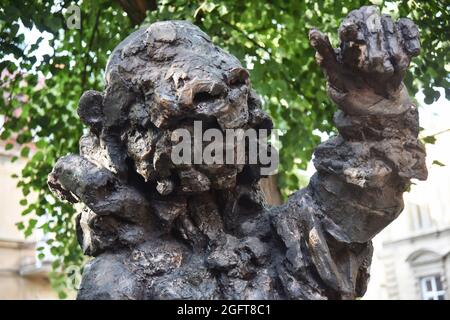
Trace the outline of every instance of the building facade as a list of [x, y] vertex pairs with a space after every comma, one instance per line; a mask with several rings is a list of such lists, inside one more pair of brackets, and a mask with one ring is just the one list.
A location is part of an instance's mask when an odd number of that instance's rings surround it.
[[18, 154], [17, 150], [4, 151], [6, 146], [2, 141], [0, 144], [0, 299], [53, 299], [58, 298], [56, 294], [51, 288], [48, 276], [50, 269], [50, 263], [45, 261], [40, 261], [36, 255], [36, 244], [40, 241], [38, 233], [25, 240], [23, 233], [16, 228], [16, 223], [23, 220], [21, 214], [23, 207], [18, 203], [22, 198], [22, 193], [16, 186], [18, 180], [11, 177], [14, 174], [18, 174], [26, 161], [19, 159], [12, 164], [11, 158]]
[[[446, 131], [437, 136], [437, 143], [427, 147], [428, 158], [429, 178], [424, 182], [417, 182], [405, 196], [405, 208], [402, 214], [388, 227], [375, 237], [374, 242], [375, 251], [372, 264], [371, 279], [365, 299], [386, 299], [443, 300], [450, 299], [450, 154], [450, 132]], [[436, 164], [436, 160], [446, 165], [444, 166]]]

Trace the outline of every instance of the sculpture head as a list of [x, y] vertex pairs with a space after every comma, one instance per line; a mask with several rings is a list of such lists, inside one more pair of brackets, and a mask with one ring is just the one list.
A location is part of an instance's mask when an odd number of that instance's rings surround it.
[[[238, 59], [213, 44], [208, 36], [197, 27], [186, 21], [163, 21], [137, 30], [118, 45], [110, 56], [105, 73], [106, 89], [103, 94], [91, 91], [86, 92], [79, 101], [79, 116], [101, 140], [112, 140], [115, 135], [138, 173], [147, 181], [158, 181], [160, 194], [170, 193], [175, 185], [181, 186], [179, 191], [193, 192], [234, 187], [238, 174], [244, 171], [245, 164], [216, 164], [174, 165], [169, 156], [174, 143], [172, 132], [182, 128], [192, 132], [196, 120], [202, 121], [202, 129], [215, 128], [223, 132], [228, 129], [270, 129], [272, 124], [270, 119], [261, 109], [261, 102], [251, 87], [248, 71], [242, 67]], [[182, 182], [174, 184], [174, 180]]]

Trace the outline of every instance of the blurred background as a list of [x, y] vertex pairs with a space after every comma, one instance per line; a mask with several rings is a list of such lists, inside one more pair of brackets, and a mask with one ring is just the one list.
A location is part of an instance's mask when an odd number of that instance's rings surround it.
[[314, 52], [308, 43], [307, 34], [310, 27], [317, 27], [328, 34], [333, 44], [337, 46], [337, 31], [340, 21], [352, 10], [364, 5], [376, 4], [384, 14], [413, 19], [420, 29], [423, 50], [421, 56], [415, 58], [405, 79], [406, 86], [419, 105], [422, 130], [420, 136], [428, 151], [429, 180], [425, 182], [415, 182], [405, 197], [405, 210], [397, 220], [374, 239], [375, 250], [368, 291], [363, 299], [448, 299], [450, 295], [449, 279], [450, 273], [450, 152], [449, 19], [450, 5], [438, 0], [422, 1], [366, 1], [362, 0], [284, 1], [199, 1], [171, 0], [29, 1], [0, 0], [0, 299], [55, 299], [73, 298], [85, 260], [76, 241], [74, 219], [77, 210], [50, 195], [45, 179], [57, 158], [78, 150], [78, 139], [84, 130], [76, 114], [77, 102], [82, 93], [87, 89], [103, 90], [103, 68], [112, 49], [131, 32], [141, 26], [158, 20], [177, 19], [190, 20], [210, 35], [213, 41], [239, 58], [243, 65], [251, 71], [251, 82], [263, 100], [263, 107], [272, 117], [276, 127], [282, 130], [279, 174], [263, 182], [272, 203], [280, 203], [292, 192], [306, 185], [312, 172], [311, 157], [314, 146], [335, 132], [331, 120], [335, 108], [326, 95], [324, 78], [314, 59]]

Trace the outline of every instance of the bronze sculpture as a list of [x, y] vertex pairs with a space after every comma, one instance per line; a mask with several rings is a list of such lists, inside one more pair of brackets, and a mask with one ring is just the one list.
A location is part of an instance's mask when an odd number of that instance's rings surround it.
[[284, 205], [271, 207], [266, 204], [258, 184], [260, 164], [175, 164], [171, 161], [172, 135], [177, 128], [192, 131], [194, 121], [201, 121], [204, 127], [222, 131], [239, 128], [271, 129], [271, 119], [262, 111], [260, 100], [251, 87], [248, 73], [236, 58], [212, 44], [208, 36], [195, 26], [185, 21], [158, 22], [134, 32], [114, 49], [105, 72], [106, 87], [104, 92], [86, 91], [80, 99], [78, 113], [90, 131], [80, 139], [80, 155], [70, 155], [59, 159], [47, 181], [53, 192], [63, 199], [85, 204], [77, 219], [77, 236], [84, 253], [94, 257], [86, 266], [78, 299], [353, 299], [363, 295], [367, 284], [372, 253], [371, 239], [398, 216], [403, 208], [402, 194], [409, 187], [411, 178], [426, 179], [425, 150], [417, 138], [419, 130], [417, 108], [410, 100], [402, 80], [411, 59], [420, 52], [418, 28], [407, 18], [394, 23], [389, 16], [380, 15], [376, 7], [368, 6], [351, 12], [339, 27], [340, 47], [333, 50], [326, 36], [316, 30], [310, 30], [310, 42], [317, 52], [316, 57], [327, 77], [329, 97], [340, 107], [333, 118], [339, 134], [318, 146], [314, 154], [314, 164], [317, 170], [307, 187], [294, 193]]

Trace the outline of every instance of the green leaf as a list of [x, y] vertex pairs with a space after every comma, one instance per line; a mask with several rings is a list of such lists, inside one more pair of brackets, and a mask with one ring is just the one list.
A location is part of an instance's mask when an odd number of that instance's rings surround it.
[[16, 228], [17, 226], [18, 230], [24, 230], [25, 228], [25, 226], [23, 222], [19, 222], [17, 223], [16, 224]]
[[27, 146], [26, 146], [22, 148], [20, 155], [25, 158], [27, 158], [30, 152], [30, 148]]
[[59, 291], [58, 294], [59, 299], [65, 299], [67, 298], [67, 294], [63, 291]]
[[27, 238], [31, 236], [33, 231], [32, 229], [28, 228], [26, 230], [25, 228], [24, 234], [25, 238]]
[[61, 262], [58, 260], [56, 260], [52, 262], [52, 269], [56, 270], [57, 269], [61, 266]]
[[30, 219], [29, 222], [29, 228], [34, 229], [37, 223], [37, 220], [35, 219]]
[[427, 144], [435, 144], [436, 140], [436, 137], [434, 136], [427, 136], [423, 138], [422, 141]]
[[11, 135], [11, 131], [6, 129], [4, 129], [0, 135], [0, 139], [3, 140], [4, 140], [8, 139]]
[[46, 147], [47, 146], [47, 142], [44, 140], [38, 140], [40, 141], [36, 142], [36, 147], [40, 149], [42, 149]]
[[435, 160], [431, 163], [434, 165], [440, 166], [443, 167], [446, 165], [441, 162], [437, 160]]
[[50, 250], [51, 254], [55, 256], [58, 256], [60, 252], [60, 248], [58, 247], [51, 247]]
[[32, 158], [32, 161], [35, 162], [39, 162], [43, 160], [44, 158], [44, 153], [41, 151], [37, 151]]

